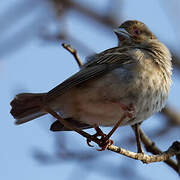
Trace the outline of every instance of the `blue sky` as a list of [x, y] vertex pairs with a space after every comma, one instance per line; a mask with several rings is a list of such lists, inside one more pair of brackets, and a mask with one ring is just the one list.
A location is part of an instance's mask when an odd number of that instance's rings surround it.
[[[9, 103], [16, 93], [25, 92], [46, 92], [77, 71], [78, 68], [72, 56], [61, 47], [60, 43], [49, 45], [38, 40], [37, 24], [28, 28], [35, 28], [34, 32], [24, 45], [18, 50], [0, 57], [0, 82], [2, 83], [0, 100], [1, 114], [1, 120], [0, 133], [1, 145], [0, 152], [1, 156], [0, 165], [0, 178], [4, 180], [17, 179], [27, 179], [25, 180], [40, 179], [47, 180], [69, 179], [77, 169], [77, 179], [81, 177], [86, 177], [86, 169], [78, 165], [78, 161], [66, 162], [64, 161], [53, 164], [46, 165], [39, 162], [33, 158], [33, 153], [35, 149], [42, 149], [49, 154], [53, 154], [55, 145], [54, 134], [48, 129], [51, 122], [49, 117], [43, 117], [39, 119], [20, 126], [15, 126], [13, 118], [9, 113], [10, 109]], [[132, 19], [137, 19], [145, 22], [160, 39], [164, 42], [168, 42], [168, 44], [176, 50], [177, 45], [173, 28], [167, 19], [167, 15], [162, 7], [166, 7], [167, 1], [159, 0], [146, 1], [140, 0], [134, 1], [124, 0], [123, 20]], [[69, 33], [87, 44], [93, 52], [98, 52], [116, 45], [116, 38], [111, 30], [99, 30], [100, 25], [90, 20], [80, 16], [78, 13], [70, 12], [67, 15], [67, 25]], [[124, 160], [130, 164], [134, 163], [135, 168], [139, 171], [141, 175], [145, 177], [149, 174], [148, 180], [159, 180], [157, 173], [161, 179], [180, 179], [171, 169], [161, 163], [149, 165], [143, 165], [140, 163], [109, 152], [102, 152], [105, 159], [101, 158], [99, 163], [111, 163], [113, 160], [113, 164], [118, 166], [120, 161], [122, 164]], [[173, 84], [169, 98], [169, 103], [180, 107], [179, 101], [180, 81], [173, 76]], [[77, 146], [82, 146], [82, 151], [88, 149], [83, 138], [72, 132], [68, 132], [70, 141], [69, 145], [75, 140]], [[159, 127], [161, 122], [160, 118], [156, 116], [144, 123], [143, 128], [149, 131]], [[92, 167], [92, 172], [90, 172], [87, 178], [88, 180], [95, 179], [99, 179], [108, 180], [112, 178], [108, 172], [104, 174], [97, 172]], [[21, 20], [12, 31], [16, 32], [34, 19], [36, 13]], [[178, 140], [178, 137], [171, 136], [166, 139], [162, 139], [160, 147], [165, 150], [173, 141]], [[2, 0], [0, 9], [4, 12], [11, 5], [17, 1], [10, 0]], [[132, 133], [129, 127], [123, 127], [117, 132], [125, 132], [130, 131], [131, 136]], [[94, 4], [97, 0], [88, 0], [89, 7], [94, 9]], [[108, 2], [105, 0], [100, 0], [96, 7], [101, 9], [103, 3]], [[80, 54], [81, 59], [90, 54]], [[4, 38], [11, 36], [11, 31], [5, 35]], [[179, 129], [173, 129], [178, 134]], [[88, 150], [97, 153], [95, 149]], [[85, 167], [89, 165], [83, 162]], [[92, 162], [88, 162], [90, 167]], [[116, 9], [119, 8], [117, 3]], [[82, 172], [79, 176], [78, 172]], [[0, 43], [1, 47], [4, 44]], [[120, 157], [123, 160], [119, 161]], [[77, 0], [80, 2], [83, 0]], [[177, 2], [174, 0], [173, 3]]]

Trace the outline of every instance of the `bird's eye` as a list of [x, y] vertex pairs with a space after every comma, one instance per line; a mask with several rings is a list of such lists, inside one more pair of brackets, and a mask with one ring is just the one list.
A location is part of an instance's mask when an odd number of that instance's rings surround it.
[[141, 33], [142, 32], [138, 29], [134, 29], [133, 31], [135, 35], [140, 35]]

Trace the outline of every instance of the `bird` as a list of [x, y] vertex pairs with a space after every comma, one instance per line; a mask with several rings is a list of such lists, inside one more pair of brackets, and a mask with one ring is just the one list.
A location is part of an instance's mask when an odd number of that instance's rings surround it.
[[[118, 40], [118, 45], [114, 47], [94, 55], [84, 64], [79, 71], [58, 85], [47, 93], [23, 93], [16, 95], [14, 99], [10, 103], [12, 108], [10, 112], [15, 119], [16, 119], [15, 124], [22, 124], [44, 115], [48, 113], [42, 107], [42, 105], [46, 105], [54, 111], [59, 113], [63, 119], [79, 129], [87, 129], [96, 126], [103, 126], [107, 127], [116, 125], [121, 118], [121, 122], [119, 122], [118, 127], [128, 125], [134, 126], [139, 124], [150, 117], [155, 113], [160, 111], [165, 105], [170, 91], [172, 70], [171, 54], [167, 47], [161, 42], [157, 38], [144, 23], [137, 20], [127, 20], [114, 30]], [[69, 131], [70, 129], [64, 126], [60, 121], [56, 120], [50, 127], [50, 131]], [[125, 116], [123, 119], [124, 112], [130, 112], [133, 108], [133, 116]]]

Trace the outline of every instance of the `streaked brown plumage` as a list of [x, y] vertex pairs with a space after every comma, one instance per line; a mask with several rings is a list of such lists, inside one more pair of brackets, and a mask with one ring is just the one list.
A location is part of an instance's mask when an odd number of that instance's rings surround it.
[[[132, 120], [126, 118], [120, 125], [132, 125], [141, 122], [163, 108], [167, 99], [171, 83], [171, 56], [168, 49], [163, 45], [147, 27], [144, 23], [137, 21], [125, 21], [115, 32], [119, 40], [119, 46], [104, 51], [94, 56], [92, 60], [84, 64], [80, 71], [47, 93], [37, 94], [30, 94], [26, 93], [17, 95], [11, 103], [12, 108], [11, 113], [16, 120], [16, 124], [21, 124], [43, 115], [47, 113], [41, 109], [41, 104], [45, 103], [53, 109], [61, 114], [63, 118], [67, 118], [67, 121], [71, 121], [76, 126], [82, 128], [90, 128], [95, 124], [103, 126], [113, 126], [121, 117], [124, 111], [119, 107], [118, 102], [128, 106], [131, 102], [134, 106], [136, 111], [136, 118]], [[51, 126], [51, 130], [67, 130], [58, 120]]]

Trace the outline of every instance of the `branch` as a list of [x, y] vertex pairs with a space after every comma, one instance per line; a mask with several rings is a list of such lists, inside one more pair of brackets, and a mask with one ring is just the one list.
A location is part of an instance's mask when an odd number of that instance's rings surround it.
[[110, 150], [117, 153], [121, 154], [130, 158], [132, 158], [136, 160], [140, 160], [144, 163], [149, 163], [165, 161], [169, 160], [169, 158], [175, 155], [179, 155], [180, 153], [180, 142], [176, 141], [168, 148], [168, 150], [167, 151], [160, 153], [162, 154], [156, 155], [148, 155], [141, 153], [135, 153], [124, 149], [113, 145], [108, 146], [108, 150]]
[[180, 70], [180, 59], [177, 54], [173, 53], [172, 56], [172, 61], [175, 67], [179, 70]]
[[112, 17], [110, 17], [106, 15], [101, 15], [80, 4], [81, 3], [76, 3], [75, 1], [69, 0], [60, 0], [62, 1], [57, 0], [53, 0], [54, 6], [57, 10], [59, 13], [61, 17], [62, 13], [62, 9], [66, 9], [65, 10], [69, 9], [73, 9], [77, 11], [77, 12], [82, 14], [93, 19], [98, 22], [109, 27], [113, 27], [118, 26], [118, 22]]
[[174, 110], [172, 107], [168, 106], [164, 108], [163, 108], [161, 112], [162, 113], [167, 117], [169, 118], [169, 122], [174, 125], [180, 125], [180, 113]]
[[[141, 128], [139, 130], [141, 138], [141, 140], [143, 143], [145, 147], [147, 152], [150, 152], [155, 155], [162, 154], [162, 151], [156, 146], [154, 142], [150, 140], [146, 134], [145, 134]], [[176, 162], [170, 159], [168, 159], [165, 161], [163, 162], [165, 163], [175, 170], [175, 171], [179, 173], [178, 166]]]
[[62, 43], [62, 46], [68, 51], [72, 54], [76, 61], [80, 69], [82, 65], [82, 63], [78, 55], [76, 50], [75, 49], [70, 46], [72, 45], [68, 45], [64, 43]]
[[[159, 155], [147, 155], [142, 153], [138, 153], [132, 152], [128, 150], [118, 147], [114, 145], [110, 145], [107, 149], [109, 150], [125, 156], [136, 160], [140, 160], [144, 163], [150, 163], [164, 161], [168, 160], [171, 157], [175, 155], [180, 155], [180, 142], [177, 142], [177, 141], [173, 143], [168, 150], [164, 152]], [[72, 125], [72, 124], [66, 121], [62, 118], [48, 106], [43, 106], [43, 109], [57, 119], [66, 127], [77, 132], [79, 134], [86, 138], [91, 140], [99, 145], [101, 142], [101, 140], [73, 126]]]

